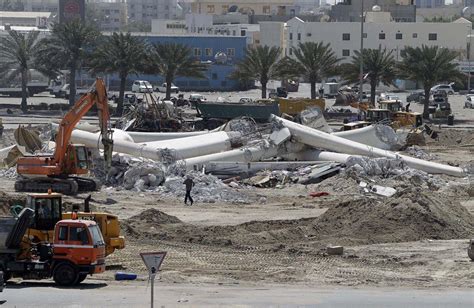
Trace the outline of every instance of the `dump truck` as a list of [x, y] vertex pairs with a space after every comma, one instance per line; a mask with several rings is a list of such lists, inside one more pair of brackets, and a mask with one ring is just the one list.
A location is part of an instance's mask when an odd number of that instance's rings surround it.
[[28, 236], [27, 231], [32, 221], [39, 221], [42, 212], [37, 213], [29, 208], [24, 208], [17, 217], [0, 217], [0, 272], [3, 276], [3, 280], [7, 281], [12, 277], [17, 277], [25, 279], [47, 279], [52, 278], [59, 286], [70, 286], [78, 284], [86, 279], [87, 275], [105, 272], [105, 243], [96, 222], [88, 220], [60, 220], [55, 224], [53, 240], [37, 242], [24, 240], [25, 235]]
[[[123, 249], [125, 245], [124, 237], [120, 235], [120, 224], [117, 216], [109, 213], [97, 212], [91, 212], [89, 204], [90, 196], [85, 199], [84, 204], [84, 211], [80, 212], [78, 207], [69, 212], [62, 212], [62, 194], [50, 192], [45, 193], [28, 194], [25, 207], [33, 210], [35, 214], [35, 219], [28, 229], [27, 233], [30, 238], [37, 242], [52, 241], [54, 237], [54, 227], [61, 219], [71, 219], [75, 217], [79, 219], [95, 221], [98, 226], [105, 243], [105, 257], [111, 254], [117, 249]], [[12, 207], [12, 212], [15, 216], [24, 208], [17, 205]]]

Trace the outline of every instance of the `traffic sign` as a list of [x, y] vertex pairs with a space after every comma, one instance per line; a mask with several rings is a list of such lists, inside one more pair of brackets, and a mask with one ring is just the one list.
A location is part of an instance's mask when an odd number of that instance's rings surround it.
[[139, 253], [142, 258], [144, 263], [148, 270], [149, 274], [149, 275], [154, 277], [156, 273], [159, 269], [166, 255], [166, 252], [149, 252], [145, 253]]
[[149, 274], [149, 279], [151, 282], [151, 308], [155, 307], [154, 306], [154, 280], [157, 272], [161, 266], [162, 263], [166, 255], [166, 252], [150, 252], [146, 253], [140, 253], [140, 255], [148, 270]]

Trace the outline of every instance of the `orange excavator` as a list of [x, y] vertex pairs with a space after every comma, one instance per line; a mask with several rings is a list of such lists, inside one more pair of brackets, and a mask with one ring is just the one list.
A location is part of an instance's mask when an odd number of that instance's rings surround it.
[[46, 192], [49, 190], [65, 194], [74, 194], [85, 191], [93, 191], [99, 189], [97, 181], [91, 178], [78, 177], [77, 175], [84, 175], [88, 173], [90, 165], [89, 153], [84, 145], [70, 143], [70, 139], [74, 128], [84, 115], [95, 105], [97, 106], [101, 135], [101, 139], [104, 149], [104, 156], [106, 169], [110, 168], [113, 146], [112, 131], [111, 127], [107, 93], [105, 85], [102, 79], [97, 79], [91, 89], [80, 98], [64, 117], [60, 123], [56, 137], [56, 145], [54, 154], [26, 156], [18, 159], [17, 166], [17, 173], [20, 175], [15, 184], [15, 191], [40, 192]]

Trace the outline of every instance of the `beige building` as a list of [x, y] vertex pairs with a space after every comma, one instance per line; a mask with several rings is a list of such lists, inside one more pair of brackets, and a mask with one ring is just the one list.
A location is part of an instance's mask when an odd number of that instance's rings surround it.
[[192, 13], [203, 14], [213, 14], [220, 15], [232, 12], [238, 12], [251, 15], [287, 15], [296, 14], [298, 10], [293, 1], [291, 0], [195, 0], [195, 2], [191, 4]]

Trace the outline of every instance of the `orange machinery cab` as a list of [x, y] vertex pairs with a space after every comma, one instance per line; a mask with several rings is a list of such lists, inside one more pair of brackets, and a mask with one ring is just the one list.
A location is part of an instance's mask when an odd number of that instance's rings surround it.
[[79, 220], [68, 219], [59, 221], [56, 225], [53, 247], [53, 258], [56, 263], [63, 264], [63, 261], [74, 265], [79, 277], [84, 277], [88, 274], [100, 273], [105, 271], [105, 243], [99, 228], [96, 222], [87, 220]]
[[27, 156], [19, 158], [17, 164], [17, 172], [20, 174], [39, 175], [48, 176], [60, 175], [61, 173], [68, 174], [87, 174], [90, 164], [88, 152], [84, 145], [76, 144], [69, 144], [67, 148], [65, 163], [65, 168], [62, 168], [54, 163], [54, 158], [52, 155], [36, 156]]

